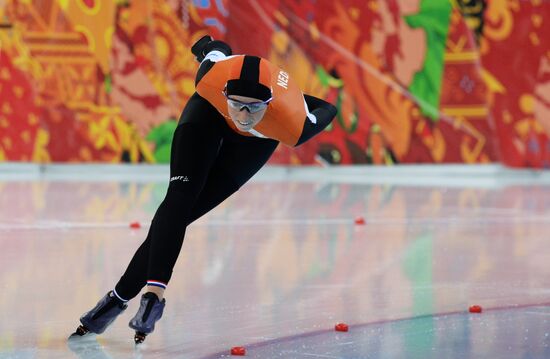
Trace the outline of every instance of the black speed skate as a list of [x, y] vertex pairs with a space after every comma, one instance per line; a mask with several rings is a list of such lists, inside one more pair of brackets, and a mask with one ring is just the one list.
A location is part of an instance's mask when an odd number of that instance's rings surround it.
[[135, 344], [139, 344], [143, 343], [147, 335], [153, 332], [155, 327], [155, 322], [159, 320], [162, 316], [166, 301], [164, 299], [160, 302], [156, 294], [148, 292], [142, 295], [139, 310], [129, 323], [129, 326], [136, 331], [134, 338]]
[[119, 315], [127, 308], [127, 304], [116, 297], [112, 291], [109, 291], [96, 305], [96, 306], [89, 311], [83, 314], [80, 319], [81, 324], [69, 338], [70, 339], [87, 336], [90, 334], [102, 334], [106, 329], [116, 318]]

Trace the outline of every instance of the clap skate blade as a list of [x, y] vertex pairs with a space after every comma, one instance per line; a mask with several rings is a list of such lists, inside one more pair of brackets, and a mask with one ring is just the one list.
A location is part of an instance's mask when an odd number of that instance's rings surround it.
[[136, 345], [141, 344], [144, 342], [147, 335], [147, 334], [142, 332], [136, 331], [135, 333], [134, 340]]
[[75, 332], [70, 335], [68, 339], [73, 340], [81, 338], [85, 338], [94, 337], [96, 333], [92, 333], [88, 328], [83, 325], [79, 325], [75, 331]]

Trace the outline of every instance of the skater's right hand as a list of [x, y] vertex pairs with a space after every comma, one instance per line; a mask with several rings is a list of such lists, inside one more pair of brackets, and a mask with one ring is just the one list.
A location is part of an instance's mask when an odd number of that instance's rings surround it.
[[205, 35], [195, 42], [195, 44], [191, 47], [191, 51], [195, 56], [196, 59], [200, 64], [206, 55], [207, 54], [203, 51], [206, 49], [206, 45], [212, 41], [214, 41], [212, 37], [208, 35]]
[[215, 40], [209, 35], [205, 35], [197, 41], [195, 43], [191, 48], [191, 52], [194, 54], [196, 59], [199, 63], [202, 62], [208, 53], [215, 50], [220, 51], [227, 56], [232, 55], [232, 50], [230, 46], [223, 41]]

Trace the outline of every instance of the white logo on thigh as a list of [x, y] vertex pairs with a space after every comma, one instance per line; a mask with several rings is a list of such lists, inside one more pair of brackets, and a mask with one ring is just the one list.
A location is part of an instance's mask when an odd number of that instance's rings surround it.
[[189, 178], [186, 176], [175, 176], [171, 178], [170, 177], [170, 182], [174, 181], [178, 181], [189, 182]]

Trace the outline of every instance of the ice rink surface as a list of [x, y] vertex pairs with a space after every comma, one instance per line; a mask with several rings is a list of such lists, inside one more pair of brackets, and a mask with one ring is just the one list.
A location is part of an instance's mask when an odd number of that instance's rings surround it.
[[[67, 344], [67, 336], [77, 327], [79, 315], [91, 308], [115, 284], [147, 232], [150, 221], [166, 190], [165, 170], [148, 170], [65, 167], [61, 170], [14, 166], [0, 168], [0, 358], [230, 358], [230, 347], [245, 346], [247, 358], [550, 358], [550, 174], [508, 170], [497, 167], [456, 167], [356, 168], [333, 172], [321, 169], [267, 169], [230, 199], [188, 228], [184, 245], [166, 294], [166, 310], [155, 331], [140, 348], [135, 348], [128, 322], [137, 310], [138, 300], [131, 301], [128, 310], [102, 335], [91, 341]], [[349, 332], [335, 332], [334, 325], [340, 321], [349, 325]], [[482, 313], [468, 313], [473, 304], [483, 307]], [[129, 229], [129, 222], [142, 222], [142, 229]], [[353, 222], [358, 216], [366, 219], [364, 226]]]

